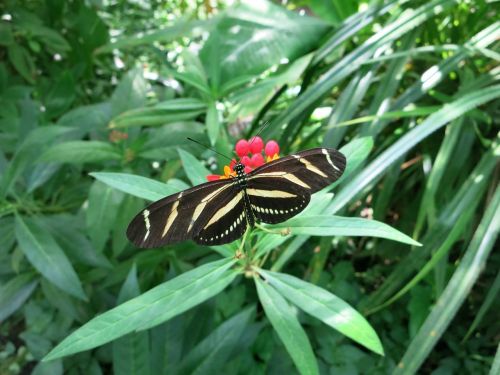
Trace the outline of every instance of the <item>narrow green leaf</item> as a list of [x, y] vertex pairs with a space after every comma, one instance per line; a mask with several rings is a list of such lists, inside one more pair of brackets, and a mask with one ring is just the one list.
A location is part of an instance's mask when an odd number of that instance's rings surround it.
[[[145, 331], [141, 332], [134, 332], [114, 341], [112, 346], [113, 358], [113, 368], [114, 374], [142, 374], [147, 375], [151, 373], [149, 353], [150, 353], [149, 344], [149, 332]], [[119, 304], [137, 296], [140, 294], [140, 290], [137, 278], [136, 267], [134, 263], [120, 291], [117, 303]]]
[[197, 160], [194, 156], [187, 152], [182, 149], [179, 149], [179, 153], [182, 163], [184, 169], [187, 176], [193, 185], [197, 185], [202, 183], [207, 182], [206, 177], [207, 175], [211, 174], [203, 165], [200, 161]]
[[294, 310], [282, 296], [267, 283], [262, 281], [257, 275], [254, 279], [257, 289], [258, 295], [267, 317], [283, 343], [300, 373], [303, 375], [308, 374], [319, 374], [318, 365], [309, 340], [304, 330], [301, 326]]
[[159, 126], [169, 123], [194, 119], [199, 115], [206, 111], [206, 104], [199, 99], [189, 98], [178, 98], [161, 102], [152, 107], [147, 107], [135, 109], [127, 111], [112, 119], [109, 125], [110, 128], [123, 128], [137, 126]]
[[51, 147], [42, 154], [38, 160], [38, 162], [55, 162], [72, 163], [76, 164], [90, 162], [100, 162], [112, 160], [120, 160], [122, 156], [118, 150], [108, 143], [99, 141], [71, 141], [69, 142], [60, 143]]
[[175, 373], [184, 374], [215, 374], [222, 373], [222, 370], [230, 359], [235, 347], [237, 347], [245, 330], [248, 326], [254, 313], [255, 308], [250, 306], [224, 322], [193, 348], [186, 356]]
[[44, 359], [44, 361], [51, 360], [93, 348], [106, 343], [133, 331], [148, 329], [165, 321], [181, 313], [215, 295], [221, 291], [234, 280], [238, 273], [229, 269], [236, 261], [230, 258], [206, 264], [179, 276], [154, 288], [138, 297], [128, 301], [94, 318], [71, 334], [54, 348]]
[[430, 116], [422, 123], [408, 132], [381, 154], [338, 192], [328, 209], [328, 213], [334, 213], [341, 209], [352, 199], [370, 184], [383, 176], [383, 172], [395, 161], [417, 144], [449, 122], [462, 115], [468, 111], [476, 107], [494, 99], [500, 97], [500, 85], [495, 85], [466, 94], [455, 101], [445, 105], [441, 109]]
[[14, 277], [4, 284], [0, 286], [0, 321], [5, 322], [9, 316], [16, 312], [32, 294], [39, 282], [33, 279], [33, 273], [26, 273]]
[[34, 219], [23, 217], [16, 215], [16, 236], [19, 246], [31, 264], [36, 269], [45, 277], [56, 286], [62, 290], [82, 300], [87, 300], [78, 277], [71, 264], [62, 250], [50, 234]]
[[123, 198], [123, 194], [120, 192], [98, 181], [95, 181], [89, 190], [88, 207], [86, 213], [86, 223], [89, 236], [95, 248], [99, 252], [103, 250], [109, 237], [110, 232], [114, 224], [114, 219], [118, 213], [119, 206]]
[[489, 375], [498, 375], [500, 372], [500, 343], [497, 347], [497, 348], [493, 363], [490, 369]]
[[484, 267], [497, 238], [500, 227], [500, 187], [497, 187], [495, 192], [467, 249], [463, 258], [437, 302], [418, 333], [411, 342], [394, 372], [395, 375], [413, 373], [417, 372], [420, 367], [453, 319], [469, 293]]
[[416, 246], [420, 246], [420, 244], [411, 238], [388, 225], [379, 221], [367, 219], [324, 215], [316, 215], [312, 216], [301, 216], [290, 219], [283, 223], [277, 224], [272, 227], [281, 228], [290, 228], [293, 234], [323, 236], [369, 236], [389, 239]]
[[466, 341], [475, 330], [492, 305], [494, 305], [494, 302], [498, 300], [498, 298], [500, 291], [500, 272], [498, 272], [496, 277], [493, 283], [489, 289], [485, 298], [478, 311], [463, 340], [462, 339], [462, 343]]
[[364, 317], [344, 301], [326, 290], [292, 276], [258, 269], [257, 271], [271, 286], [292, 303], [306, 312], [377, 354], [384, 355], [382, 345], [376, 333]]
[[211, 20], [194, 20], [186, 17], [177, 20], [172, 24], [165, 27], [164, 28], [146, 33], [141, 32], [140, 34], [132, 36], [125, 36], [120, 38], [114, 42], [103, 45], [96, 49], [94, 53], [96, 54], [109, 53], [116, 49], [128, 49], [143, 45], [153, 45], [154, 42], [170, 42], [183, 36], [187, 36], [193, 33], [193, 31], [209, 25]]
[[453, 4], [454, 0], [434, 0], [414, 10], [409, 8], [407, 12], [403, 12], [394, 22], [390, 23], [364, 42], [364, 43], [342, 59], [334, 66], [325, 73], [290, 105], [287, 110], [281, 113], [278, 117], [274, 119], [269, 128], [279, 130], [283, 124], [289, 124], [293, 119], [298, 118], [312, 105], [320, 100], [332, 90], [340, 81], [359, 68], [360, 64], [372, 57], [373, 53], [380, 47], [397, 39], [418, 26], [444, 9], [445, 7]]
[[188, 188], [190, 186], [179, 180], [170, 180], [166, 183], [164, 183], [144, 177], [125, 173], [103, 172], [92, 172], [90, 175], [100, 181], [114, 188], [129, 194], [151, 201], [156, 201], [167, 196]]

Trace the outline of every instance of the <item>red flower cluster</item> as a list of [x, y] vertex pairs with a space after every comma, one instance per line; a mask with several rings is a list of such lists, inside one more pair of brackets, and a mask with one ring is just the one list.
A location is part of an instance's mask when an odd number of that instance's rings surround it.
[[[236, 154], [240, 157], [240, 161], [245, 167], [245, 172], [248, 173], [254, 169], [261, 166], [265, 163], [279, 158], [279, 146], [277, 142], [273, 140], [268, 141], [265, 146], [263, 141], [259, 136], [251, 138], [249, 141], [242, 139], [236, 143], [235, 148]], [[224, 175], [208, 175], [206, 180], [211, 181], [237, 176], [235, 171], [234, 168], [237, 162], [234, 158], [229, 165], [224, 167]], [[262, 151], [264, 151], [266, 158], [262, 155]]]

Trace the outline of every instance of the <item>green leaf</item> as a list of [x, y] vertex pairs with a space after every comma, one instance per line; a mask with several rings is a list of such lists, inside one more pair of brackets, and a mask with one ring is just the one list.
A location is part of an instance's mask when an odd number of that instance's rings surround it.
[[186, 356], [175, 373], [184, 374], [215, 374], [222, 373], [222, 370], [232, 356], [235, 348], [241, 339], [244, 332], [248, 327], [251, 319], [254, 314], [254, 307], [250, 306], [224, 322], [193, 348]]
[[279, 130], [283, 124], [288, 124], [293, 120], [300, 117], [312, 105], [330, 93], [332, 89], [343, 79], [358, 69], [360, 64], [369, 59], [378, 48], [396, 40], [405, 34], [411, 31], [428, 19], [436, 15], [437, 12], [444, 10], [444, 6], [449, 6], [453, 4], [454, 0], [434, 0], [414, 10], [410, 8], [394, 21], [383, 28], [367, 40], [360, 46], [339, 61], [324, 74], [292, 103], [291, 103], [287, 109], [274, 119], [269, 128]]
[[112, 114], [115, 116], [125, 112], [125, 111], [143, 107], [146, 103], [146, 95], [149, 87], [140, 69], [135, 69], [128, 72], [122, 79], [111, 96], [111, 104]]
[[327, 211], [333, 214], [343, 207], [372, 182], [383, 176], [383, 172], [395, 161], [413, 147], [431, 134], [449, 122], [478, 106], [494, 99], [500, 97], [500, 85], [495, 85], [463, 95], [455, 101], [445, 105], [441, 109], [430, 116], [422, 123], [409, 131], [402, 137], [388, 148], [366, 167], [354, 178], [339, 191]]
[[86, 350], [91, 349], [134, 331], [147, 329], [164, 322], [217, 294], [233, 281], [238, 274], [236, 271], [228, 269], [235, 263], [235, 259], [224, 259], [198, 267], [156, 287], [138, 297], [128, 301], [94, 318], [74, 332], [60, 343], [45, 357], [44, 362]]
[[188, 188], [190, 186], [179, 180], [170, 180], [166, 183], [161, 182], [144, 177], [125, 173], [101, 172], [94, 172], [89, 174], [100, 181], [114, 188], [146, 200], [155, 201]]
[[83, 233], [83, 229], [82, 221], [70, 215], [64, 214], [60, 215], [55, 215], [45, 216], [41, 218], [42, 222], [46, 228], [52, 235], [56, 241], [70, 258], [76, 262], [88, 265], [92, 267], [96, 267], [113, 268], [106, 256], [96, 250], [87, 237]]
[[78, 277], [71, 264], [62, 250], [50, 234], [34, 219], [23, 217], [16, 215], [16, 236], [19, 246], [33, 267], [52, 283], [60, 289], [82, 300], [87, 300]]
[[169, 25], [162, 29], [146, 33], [141, 32], [140, 34], [133, 36], [125, 36], [120, 38], [115, 42], [103, 45], [95, 50], [95, 54], [109, 53], [117, 49], [128, 49], [143, 45], [153, 45], [154, 42], [170, 42], [184, 36], [190, 35], [195, 30], [207, 25], [213, 21], [207, 20], [193, 20], [186, 17], [175, 21], [172, 25]]
[[220, 17], [215, 27], [211, 32], [200, 53], [200, 57], [211, 81], [213, 88], [219, 89], [225, 83], [241, 76], [256, 76], [274, 65], [279, 63], [282, 58], [293, 60], [309, 52], [327, 30], [328, 26], [320, 20], [307, 16], [301, 16], [269, 1], [263, 0], [240, 3], [228, 9]]
[[374, 220], [367, 219], [324, 215], [315, 215], [313, 216], [301, 216], [290, 219], [283, 223], [273, 225], [273, 227], [282, 228], [290, 228], [292, 234], [322, 236], [368, 236], [384, 238], [393, 240], [411, 245], [420, 246], [420, 244], [404, 234], [384, 223]]
[[191, 182], [193, 186], [206, 182], [206, 176], [211, 174], [202, 164], [201, 162], [197, 160], [194, 156], [187, 152], [182, 149], [179, 149], [179, 153], [182, 163], [184, 169], [187, 176]]
[[113, 118], [109, 125], [110, 128], [124, 128], [136, 126], [158, 126], [174, 122], [192, 120], [206, 111], [206, 104], [198, 99], [190, 98], [179, 98], [169, 100], [159, 103], [152, 107], [148, 107], [130, 110], [121, 114], [117, 117]]
[[211, 101], [208, 105], [208, 108], [206, 118], [206, 124], [207, 130], [211, 145], [214, 146], [219, 136], [220, 127], [219, 114], [215, 102]]
[[36, 68], [32, 58], [29, 52], [23, 47], [18, 44], [13, 44], [8, 47], [8, 57], [11, 63], [20, 75], [27, 81], [31, 84], [35, 83]]
[[258, 295], [267, 317], [283, 343], [300, 373], [303, 374], [319, 374], [318, 365], [308, 338], [305, 332], [301, 326], [294, 310], [282, 296], [267, 283], [262, 281], [258, 276], [254, 276], [254, 280], [256, 284]]
[[381, 343], [376, 333], [364, 317], [344, 301], [326, 290], [289, 275], [257, 269], [257, 272], [275, 289], [290, 302], [311, 315], [377, 354], [384, 354]]
[[110, 144], [105, 142], [97, 141], [70, 141], [68, 142], [60, 143], [53, 146], [43, 153], [38, 160], [40, 162], [56, 162], [73, 163], [77, 164], [91, 162], [102, 162], [112, 160], [120, 160], [122, 157], [119, 151]]
[[88, 233], [93, 244], [98, 252], [102, 251], [108, 240], [110, 232], [114, 224], [115, 217], [118, 213], [119, 206], [123, 198], [123, 194], [120, 192], [98, 181], [95, 181], [89, 190], [88, 206], [86, 214], [86, 222]]
[[[113, 358], [113, 370], [114, 374], [142, 374], [147, 375], [151, 373], [150, 363], [149, 332], [145, 331], [141, 332], [134, 332], [114, 341], [112, 346]], [[127, 277], [120, 291], [117, 303], [123, 303], [139, 295], [140, 290], [137, 278], [136, 266], [134, 264]]]
[[411, 342], [393, 374], [416, 373], [420, 367], [451, 322], [462, 305], [476, 281], [480, 275], [495, 244], [500, 228], [500, 187], [497, 187], [495, 192], [467, 249], [464, 256], [437, 302], [418, 333]]
[[76, 88], [74, 76], [68, 69], [60, 74], [46, 95], [45, 100], [46, 111], [51, 118], [59, 116], [69, 109], [76, 97]]
[[5, 322], [9, 316], [16, 312], [32, 294], [39, 282], [33, 279], [33, 273], [25, 273], [14, 277], [4, 284], [0, 286], [0, 321]]

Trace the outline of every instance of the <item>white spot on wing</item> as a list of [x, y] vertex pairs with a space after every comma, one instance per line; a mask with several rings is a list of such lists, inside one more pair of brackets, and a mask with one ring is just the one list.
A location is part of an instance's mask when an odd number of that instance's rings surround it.
[[143, 212], [144, 221], [145, 223], [146, 233], [144, 237], [143, 242], [145, 242], [148, 237], [149, 237], [151, 224], [150, 223], [149, 217], [150, 211], [146, 209]]

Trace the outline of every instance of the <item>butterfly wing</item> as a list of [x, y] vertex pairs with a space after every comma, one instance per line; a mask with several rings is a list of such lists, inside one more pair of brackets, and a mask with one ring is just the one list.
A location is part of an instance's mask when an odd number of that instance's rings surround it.
[[194, 240], [199, 244], [207, 246], [229, 243], [241, 237], [244, 233], [247, 227], [247, 222], [243, 191], [235, 184], [229, 189], [220, 194], [214, 202], [208, 208], [204, 210], [197, 222], [195, 230], [196, 234]]
[[232, 190], [233, 179], [224, 179], [205, 183], [164, 198], [153, 203], [137, 214], [128, 226], [127, 233], [128, 239], [137, 246], [143, 248], [154, 248], [195, 238], [199, 222], [205, 220], [202, 216], [206, 210], [211, 211], [213, 207], [218, 205], [218, 199], [223, 193], [227, 193]]
[[343, 154], [336, 150], [327, 148], [316, 148], [290, 155], [264, 165], [249, 173], [247, 191], [255, 217], [260, 221], [268, 223], [277, 223], [282, 222], [296, 215], [306, 207], [310, 200], [310, 195], [322, 189], [337, 180], [345, 170], [346, 160]]

